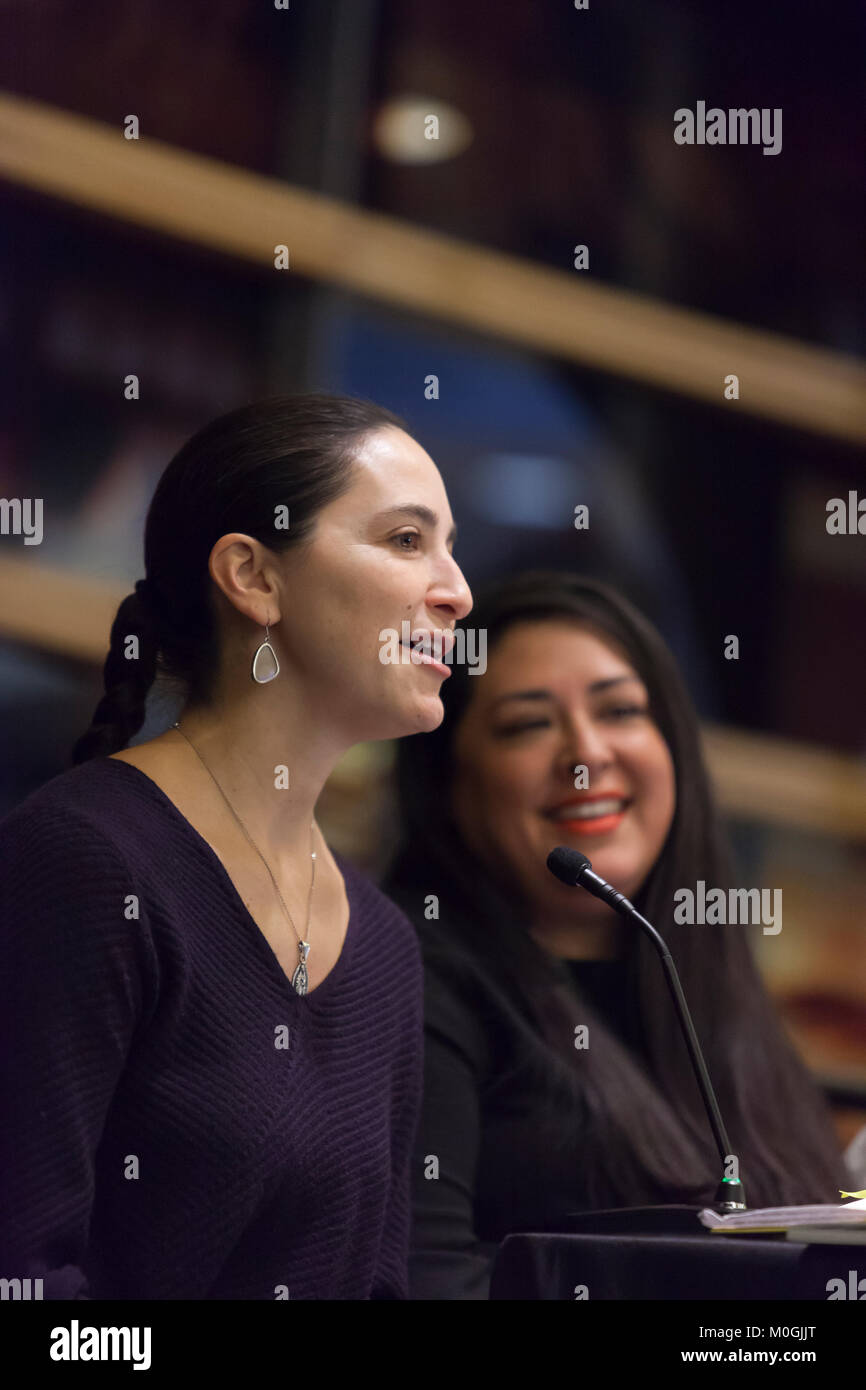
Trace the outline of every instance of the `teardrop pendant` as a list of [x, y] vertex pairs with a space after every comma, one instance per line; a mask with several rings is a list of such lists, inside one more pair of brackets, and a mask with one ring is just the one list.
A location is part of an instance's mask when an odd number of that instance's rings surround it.
[[269, 641], [265, 640], [258, 648], [253, 657], [251, 673], [253, 681], [262, 684], [267, 683], [275, 678], [279, 672], [279, 664], [274, 650]]
[[292, 977], [292, 985], [298, 995], [305, 995], [308, 991], [308, 976], [306, 966], [306, 961], [310, 948], [310, 943], [298, 941], [300, 961]]

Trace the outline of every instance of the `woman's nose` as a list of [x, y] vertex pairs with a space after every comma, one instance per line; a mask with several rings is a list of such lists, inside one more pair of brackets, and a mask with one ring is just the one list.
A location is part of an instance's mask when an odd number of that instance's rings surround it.
[[436, 585], [434, 594], [430, 597], [429, 606], [440, 611], [448, 609], [456, 622], [467, 616], [473, 607], [472, 593], [459, 567], [452, 559], [451, 572]]
[[611, 762], [611, 753], [603, 731], [593, 721], [584, 719], [573, 719], [563, 741], [562, 758], [563, 766], [573, 773], [575, 769], [584, 766], [588, 769], [590, 779]]

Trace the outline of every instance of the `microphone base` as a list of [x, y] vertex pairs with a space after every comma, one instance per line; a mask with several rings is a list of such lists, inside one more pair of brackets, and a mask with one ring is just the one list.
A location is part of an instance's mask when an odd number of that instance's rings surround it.
[[713, 1208], [722, 1214], [746, 1211], [747, 1207], [743, 1185], [739, 1180], [723, 1179], [718, 1188], [713, 1204]]

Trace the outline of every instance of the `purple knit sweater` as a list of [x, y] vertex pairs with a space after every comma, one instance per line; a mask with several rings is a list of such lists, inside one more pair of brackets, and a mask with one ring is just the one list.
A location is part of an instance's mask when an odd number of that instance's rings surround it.
[[337, 855], [351, 910], [344, 949], [331, 973], [308, 997], [297, 996], [216, 855], [160, 788], [140, 770], [116, 759], [96, 758], [53, 778], [0, 821], [0, 973], [2, 977], [0, 1083], [0, 1277], [43, 1277], [45, 1298], [240, 1299], [407, 1298], [410, 1160], [422, 1085], [422, 966], [415, 930], [401, 911], [352, 865]]

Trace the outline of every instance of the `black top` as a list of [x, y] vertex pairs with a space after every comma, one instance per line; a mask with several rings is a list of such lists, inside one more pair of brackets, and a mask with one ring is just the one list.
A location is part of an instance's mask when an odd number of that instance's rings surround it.
[[582, 994], [587, 997], [621, 1039], [634, 1048], [639, 1047], [640, 1030], [634, 1013], [628, 1009], [625, 985], [625, 963], [621, 960], [600, 959], [596, 960], [569, 960], [565, 962], [567, 969], [578, 985]]
[[[488, 1299], [492, 1257], [501, 1239], [511, 1231], [556, 1229], [565, 1214], [589, 1205], [581, 1187], [580, 1160], [572, 1139], [581, 1115], [569, 1114], [568, 1135], [555, 1110], [539, 1106], [540, 1087], [551, 1074], [551, 1049], [532, 1022], [474, 958], [420, 929], [425, 968], [425, 1068], [424, 1097], [413, 1168], [413, 1236], [410, 1257], [410, 1297], [414, 1299]], [[640, 1051], [639, 1026], [627, 1003], [624, 962], [617, 960], [564, 961], [562, 972], [576, 983], [575, 1001], [585, 998], [626, 1045]], [[564, 1104], [579, 1108], [577, 1093]], [[574, 1019], [582, 1017], [578, 1001]]]

